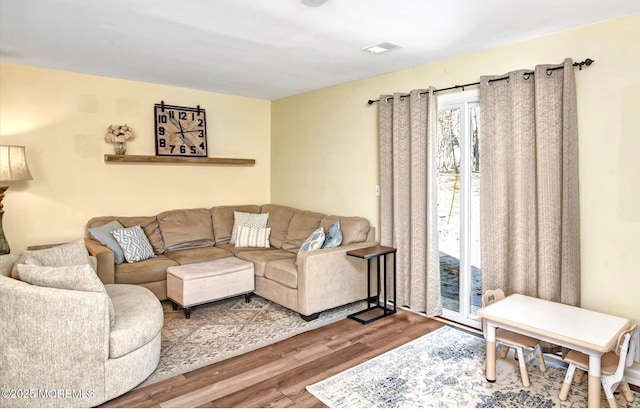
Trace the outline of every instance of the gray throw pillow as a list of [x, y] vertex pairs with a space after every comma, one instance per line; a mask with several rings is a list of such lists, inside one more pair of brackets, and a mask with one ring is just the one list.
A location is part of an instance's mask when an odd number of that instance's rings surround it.
[[336, 220], [327, 230], [325, 234], [325, 239], [322, 248], [331, 248], [339, 246], [342, 242], [342, 234], [339, 220]]
[[125, 228], [116, 220], [113, 221], [102, 226], [88, 229], [91, 237], [98, 241], [103, 245], [113, 251], [114, 255], [115, 264], [120, 264], [125, 262], [124, 252], [116, 240], [111, 233], [114, 230]]
[[[62, 267], [39, 266], [36, 264], [18, 264], [18, 273], [22, 281], [32, 285], [60, 289], [72, 290], [103, 293], [109, 297], [109, 312], [111, 326], [115, 321], [115, 312], [112, 301], [107, 293], [105, 288], [90, 264], [75, 265]], [[27, 262], [30, 262], [28, 257]]]
[[126, 260], [129, 263], [134, 263], [155, 257], [153, 249], [145, 234], [139, 225], [137, 225], [129, 228], [117, 229], [111, 232], [114, 237], [122, 249]]

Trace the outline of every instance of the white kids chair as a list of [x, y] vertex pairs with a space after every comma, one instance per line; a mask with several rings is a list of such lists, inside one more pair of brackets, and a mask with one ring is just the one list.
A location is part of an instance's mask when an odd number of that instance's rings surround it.
[[[540, 345], [540, 340], [504, 329], [496, 328], [496, 350], [501, 358], [505, 358], [512, 347], [515, 351], [518, 359], [521, 375], [522, 383], [524, 387], [529, 387], [530, 385], [526, 363], [535, 357], [537, 357], [539, 369], [543, 372], [547, 371], [546, 365], [542, 353]], [[505, 297], [504, 292], [500, 289], [488, 290], [482, 295], [482, 305], [485, 307]], [[486, 370], [486, 358], [482, 369]], [[483, 319], [483, 333], [485, 327]], [[528, 352], [525, 357], [525, 348]]]
[[[633, 364], [638, 338], [638, 333], [637, 322], [634, 322], [632, 326], [624, 331], [619, 335], [617, 344], [615, 350], [604, 354], [601, 359], [601, 375], [600, 379], [610, 407], [616, 408], [617, 404], [613, 393], [619, 385], [625, 398], [629, 402], [633, 401], [633, 395], [630, 390], [628, 383], [625, 381], [624, 374], [625, 369]], [[566, 401], [576, 369], [588, 372], [589, 364], [589, 356], [580, 352], [571, 349], [563, 359], [569, 363], [567, 372], [559, 396], [560, 400]]]

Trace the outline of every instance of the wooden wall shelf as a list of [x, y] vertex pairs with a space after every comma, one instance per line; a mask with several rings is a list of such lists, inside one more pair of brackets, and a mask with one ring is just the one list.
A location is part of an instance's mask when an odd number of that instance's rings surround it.
[[194, 164], [216, 164], [239, 165], [255, 165], [255, 159], [227, 158], [194, 157], [153, 156], [141, 155], [116, 155], [104, 154], [104, 161], [108, 163], [128, 163], [132, 162], [137, 163], [171, 163]]

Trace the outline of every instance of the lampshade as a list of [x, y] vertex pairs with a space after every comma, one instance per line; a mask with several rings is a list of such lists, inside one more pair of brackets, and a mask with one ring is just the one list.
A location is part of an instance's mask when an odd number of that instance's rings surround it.
[[27, 165], [24, 146], [14, 146], [0, 145], [0, 181], [14, 181], [33, 180]]

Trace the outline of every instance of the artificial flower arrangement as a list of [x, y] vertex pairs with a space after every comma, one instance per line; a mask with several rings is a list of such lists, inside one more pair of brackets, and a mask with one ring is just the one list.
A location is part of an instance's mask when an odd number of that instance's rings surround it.
[[115, 144], [115, 155], [124, 155], [126, 152], [126, 141], [134, 138], [133, 130], [129, 126], [125, 124], [126, 125], [110, 125], [107, 130], [105, 137], [105, 141]]
[[134, 138], [134, 135], [132, 130], [127, 124], [119, 126], [115, 125], [110, 125], [107, 130], [107, 132], [105, 136], [105, 140], [110, 143], [122, 143]]

